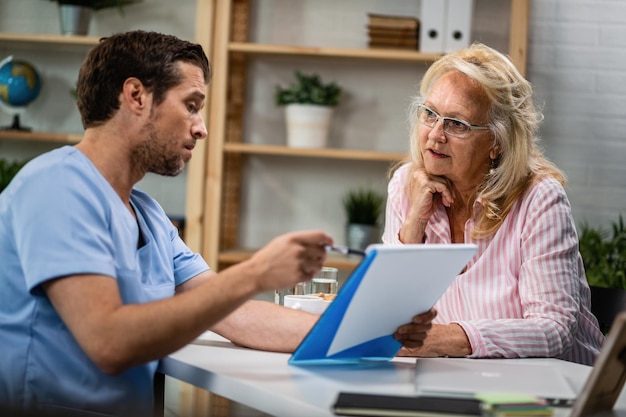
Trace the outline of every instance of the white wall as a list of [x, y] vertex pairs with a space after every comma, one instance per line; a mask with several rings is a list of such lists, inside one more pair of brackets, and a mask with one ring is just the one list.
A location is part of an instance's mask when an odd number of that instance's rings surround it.
[[626, 213], [626, 81], [626, 2], [619, 0], [533, 0], [531, 16], [528, 78], [534, 85], [538, 100], [544, 104], [545, 121], [541, 130], [546, 152], [569, 176], [568, 192], [577, 223], [586, 221], [593, 225], [608, 225], [622, 213]]

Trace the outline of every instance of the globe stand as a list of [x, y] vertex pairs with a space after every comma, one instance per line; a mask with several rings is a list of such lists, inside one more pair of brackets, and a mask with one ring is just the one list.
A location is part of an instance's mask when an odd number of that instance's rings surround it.
[[0, 127], [0, 130], [7, 131], [19, 131], [28, 132], [32, 131], [32, 128], [28, 127], [22, 126], [20, 122], [20, 115], [16, 113], [13, 117], [12, 123], [10, 126], [6, 126]]

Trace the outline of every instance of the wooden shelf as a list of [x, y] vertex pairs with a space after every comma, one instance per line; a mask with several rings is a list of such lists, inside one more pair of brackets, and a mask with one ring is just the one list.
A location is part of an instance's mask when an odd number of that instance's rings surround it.
[[250, 154], [269, 155], [292, 156], [335, 159], [357, 160], [370, 161], [396, 162], [402, 159], [405, 154], [401, 153], [380, 152], [331, 148], [312, 149], [304, 148], [292, 148], [284, 146], [248, 144], [242, 143], [224, 143], [224, 151], [229, 153]]
[[254, 55], [278, 56], [285, 55], [305, 57], [321, 57], [345, 59], [349, 60], [358, 59], [416, 62], [432, 63], [442, 55], [433, 53], [423, 53], [416, 51], [395, 49], [379, 49], [373, 48], [369, 49], [347, 48], [308, 47], [283, 45], [259, 44], [242, 42], [231, 42], [228, 46], [229, 52], [236, 52]]
[[9, 130], [0, 130], [0, 139], [19, 140], [65, 143], [72, 144], [77, 143], [82, 139], [82, 135], [78, 134], [48, 133], [50, 132], [33, 132]]
[[[267, 61], [283, 70], [293, 61], [308, 60], [314, 63], [337, 61], [341, 71], [345, 62], [358, 68], [365, 63], [379, 64], [374, 66], [382, 75], [386, 67], [408, 66], [410, 71], [422, 72], [445, 53], [427, 53], [411, 50], [358, 47], [346, 48], [319, 46], [298, 46], [286, 43], [296, 42], [287, 36], [277, 36], [274, 44], [250, 42], [255, 36], [250, 33], [252, 13], [253, 0], [199, 0], [198, 15], [202, 26], [211, 25], [211, 33], [205, 36], [214, 70], [209, 99], [205, 112], [208, 134], [203, 159], [195, 158], [194, 175], [190, 175], [190, 185], [187, 203], [187, 218], [196, 233], [186, 236], [187, 243], [204, 256], [211, 266], [226, 265], [246, 260], [250, 252], [224, 249], [245, 246], [246, 242], [239, 242], [241, 221], [242, 197], [249, 196], [249, 189], [242, 187], [243, 181], [253, 176], [251, 156], [277, 156], [287, 158], [318, 158], [324, 165], [329, 160], [374, 162], [391, 164], [404, 159], [405, 153], [330, 148], [318, 149], [301, 149], [275, 145], [246, 143], [245, 129], [254, 129], [253, 123], [263, 123], [262, 118], [247, 120], [246, 115], [251, 109], [247, 89], [252, 76], [261, 76], [266, 67], [259, 69], [254, 60]], [[522, 74], [525, 68], [527, 43], [527, 30], [530, 0], [511, 0], [508, 53]], [[354, 267], [355, 261], [350, 260], [349, 267]], [[248, 71], [251, 67], [254, 72], [251, 77]], [[269, 81], [274, 74], [267, 75]], [[285, 162], [276, 160], [277, 165]]]
[[59, 45], [88, 47], [95, 46], [99, 41], [99, 37], [87, 36], [70, 36], [66, 35], [44, 34], [16, 33], [0, 33], [0, 42], [4, 44], [15, 44], [38, 46], [48, 45], [53, 44], [59, 47]]
[[[329, 253], [326, 261], [324, 265], [328, 267], [333, 267], [345, 270], [352, 270], [357, 266], [361, 259], [361, 257], [355, 256], [349, 256], [333, 253]], [[234, 250], [229, 250], [220, 252], [218, 258], [221, 265], [232, 265], [249, 259], [256, 250], [251, 249], [238, 249]]]

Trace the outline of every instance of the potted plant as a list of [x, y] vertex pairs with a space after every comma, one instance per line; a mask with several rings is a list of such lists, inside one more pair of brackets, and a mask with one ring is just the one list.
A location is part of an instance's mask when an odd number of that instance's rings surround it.
[[123, 15], [123, 6], [129, 5], [143, 0], [49, 0], [58, 3], [61, 28], [62, 35], [87, 35], [92, 12], [108, 8], [117, 8]]
[[290, 85], [287, 89], [276, 85], [275, 102], [277, 106], [286, 106], [285, 116], [287, 129], [287, 144], [292, 147], [307, 148], [322, 148], [326, 146], [330, 124], [334, 107], [338, 105], [342, 89], [334, 82], [324, 84], [318, 74], [307, 75], [295, 70], [297, 83]]
[[24, 165], [27, 161], [11, 161], [4, 159], [0, 158], [0, 192], [2, 192], [8, 185], [13, 178], [17, 173]]
[[586, 223], [582, 224], [579, 240], [579, 249], [584, 263], [587, 280], [591, 289], [592, 301], [592, 311], [598, 319], [602, 329], [606, 334], [615, 316], [619, 311], [626, 310], [626, 226], [621, 215], [618, 220], [613, 222], [610, 231], [600, 227], [593, 228]]
[[346, 241], [348, 246], [357, 249], [364, 250], [368, 245], [379, 241], [379, 219], [382, 212], [385, 199], [384, 195], [372, 189], [366, 188], [358, 188], [347, 192], [344, 196], [342, 200], [346, 215]]

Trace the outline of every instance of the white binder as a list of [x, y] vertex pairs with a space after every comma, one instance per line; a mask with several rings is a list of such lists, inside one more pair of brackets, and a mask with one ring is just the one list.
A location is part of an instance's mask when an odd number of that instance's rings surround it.
[[447, 0], [421, 0], [420, 19], [419, 51], [423, 52], [440, 53], [444, 51], [444, 41], [446, 16]]
[[451, 52], [469, 46], [470, 42], [474, 0], [421, 0], [420, 19], [420, 41], [419, 51], [429, 53], [436, 53]]
[[447, 20], [445, 25], [444, 52], [450, 52], [470, 46], [471, 31], [474, 0], [444, 0], [447, 4]]

